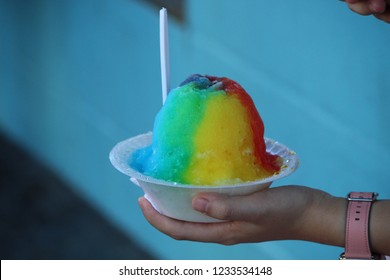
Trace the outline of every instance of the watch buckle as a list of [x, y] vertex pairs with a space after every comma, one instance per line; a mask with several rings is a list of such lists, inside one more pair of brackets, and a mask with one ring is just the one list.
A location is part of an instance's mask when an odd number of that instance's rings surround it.
[[[339, 255], [339, 260], [364, 260], [366, 259], [350, 258], [346, 258], [345, 256], [345, 252], [344, 252]], [[377, 254], [372, 254], [371, 256], [371, 260], [383, 260], [385, 259], [383, 255]]]
[[378, 195], [379, 194], [374, 192], [374, 194], [373, 192], [371, 198], [356, 197], [358, 198], [351, 197], [351, 193], [348, 194], [347, 199], [349, 201], [353, 201], [368, 202], [372, 202], [377, 200]]

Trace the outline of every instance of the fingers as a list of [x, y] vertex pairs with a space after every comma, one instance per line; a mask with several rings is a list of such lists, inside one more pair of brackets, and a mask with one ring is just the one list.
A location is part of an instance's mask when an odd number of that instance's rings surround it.
[[157, 212], [153, 207], [148, 200], [141, 196], [138, 201], [144, 215], [148, 222], [160, 231], [177, 240], [188, 240], [204, 242], [210, 242], [224, 244], [231, 244], [235, 243], [231, 237], [237, 227], [233, 224], [225, 222], [219, 223], [195, 223], [176, 220], [165, 216]]
[[385, 12], [386, 8], [386, 4], [385, 0], [369, 0], [368, 2], [368, 6], [372, 13], [374, 14], [378, 13], [382, 13]]
[[388, 7], [384, 13], [376, 14], [374, 14], [375, 17], [387, 23], [390, 23], [390, 7]]
[[176, 226], [180, 226], [180, 222], [176, 220], [171, 219], [163, 215], [156, 211], [147, 199], [143, 197], [138, 198], [138, 202], [144, 215], [148, 222], [155, 226], [158, 229], [163, 232], [167, 234], [170, 230], [170, 228]]
[[353, 1], [349, 0], [347, 2], [351, 10], [361, 15], [369, 15], [377, 13], [381, 13], [385, 11], [386, 7], [386, 3], [382, 0], [377, 0], [363, 1], [361, 0], [357, 1]]
[[388, 9], [387, 4], [385, 0], [348, 0], [344, 1], [347, 2], [350, 9], [356, 13], [360, 14], [361, 15], [368, 15], [375, 14], [373, 15], [385, 13]]

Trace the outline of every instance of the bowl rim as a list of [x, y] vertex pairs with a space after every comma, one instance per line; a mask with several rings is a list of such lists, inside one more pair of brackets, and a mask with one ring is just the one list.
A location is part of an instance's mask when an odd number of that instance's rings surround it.
[[[142, 173], [132, 168], [129, 163], [130, 155], [136, 150], [150, 145], [152, 138], [152, 132], [148, 132], [131, 137], [117, 143], [110, 152], [109, 158], [113, 166], [120, 172], [138, 180], [154, 184], [162, 185], [166, 187], [184, 188], [195, 189], [203, 189], [207, 190], [212, 189], [227, 189], [241, 187], [249, 187], [271, 182], [286, 177], [295, 171], [299, 165], [299, 159], [296, 153], [283, 144], [270, 138], [264, 137], [268, 153], [279, 155], [283, 160], [283, 166], [280, 172], [269, 177], [259, 180], [236, 183], [238, 184], [216, 186], [212, 185], [193, 185], [167, 181], [142, 174]], [[136, 145], [139, 141], [144, 139], [148, 140], [148, 143], [141, 145]]]

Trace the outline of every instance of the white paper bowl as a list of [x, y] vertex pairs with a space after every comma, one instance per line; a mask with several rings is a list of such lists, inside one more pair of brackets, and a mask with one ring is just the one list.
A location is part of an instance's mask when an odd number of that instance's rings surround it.
[[146, 198], [150, 201], [154, 208], [162, 214], [175, 219], [196, 222], [220, 222], [222, 221], [207, 216], [192, 209], [192, 200], [195, 195], [201, 192], [214, 192], [232, 195], [246, 195], [269, 187], [272, 182], [276, 180], [287, 176], [296, 170], [299, 164], [299, 160], [295, 153], [283, 145], [271, 139], [265, 138], [267, 151], [283, 158], [283, 168], [278, 174], [261, 180], [242, 183], [233, 185], [221, 186], [194, 186], [165, 181], [146, 176], [130, 167], [129, 162], [133, 152], [138, 149], [148, 146], [152, 143], [152, 132], [139, 135], [120, 142], [114, 147], [110, 153], [110, 160], [114, 167], [123, 173], [129, 176], [131, 181], [143, 189]]

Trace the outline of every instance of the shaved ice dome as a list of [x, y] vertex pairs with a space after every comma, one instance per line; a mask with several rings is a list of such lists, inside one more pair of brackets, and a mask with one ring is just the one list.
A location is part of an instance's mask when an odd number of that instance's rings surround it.
[[195, 185], [230, 185], [250, 181], [259, 180], [271, 176], [280, 171], [280, 161], [278, 156], [270, 154], [266, 150], [264, 139], [264, 126], [261, 118], [251, 98], [239, 84], [227, 78], [221, 78], [210, 76], [192, 75], [176, 88], [169, 93], [165, 103], [157, 115], [154, 124], [152, 144], [135, 152], [130, 160], [131, 167], [148, 176], [177, 183]]

